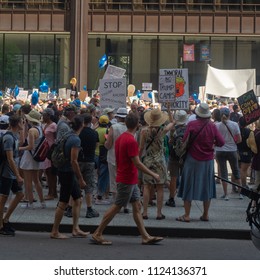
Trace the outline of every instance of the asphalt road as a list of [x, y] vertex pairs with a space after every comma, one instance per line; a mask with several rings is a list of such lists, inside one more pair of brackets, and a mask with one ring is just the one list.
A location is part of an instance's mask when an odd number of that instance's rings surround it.
[[250, 240], [201, 239], [177, 238], [166, 238], [160, 244], [148, 246], [141, 245], [141, 241], [140, 237], [132, 236], [120, 236], [110, 235], [104, 236], [114, 244], [110, 246], [103, 246], [92, 244], [89, 237], [84, 239], [78, 238], [72, 238], [65, 240], [54, 240], [49, 238], [49, 233], [29, 232], [18, 231], [15, 237], [8, 237], [0, 236], [0, 259], [3, 260], [260, 260], [260, 251], [256, 249]]

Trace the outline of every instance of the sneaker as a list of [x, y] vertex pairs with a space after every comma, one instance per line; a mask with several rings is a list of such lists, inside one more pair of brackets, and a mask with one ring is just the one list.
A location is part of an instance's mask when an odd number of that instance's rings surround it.
[[25, 203], [21, 205], [21, 208], [32, 210], [35, 210], [35, 207], [33, 203]]
[[236, 186], [232, 185], [232, 192], [230, 193], [238, 193], [238, 190]]
[[226, 201], [230, 200], [229, 199], [229, 197], [228, 196], [224, 194], [224, 196], [223, 194], [220, 198], [225, 200]]
[[239, 199], [242, 200], [244, 199], [242, 198], [244, 198], [242, 194], [239, 194]]
[[165, 205], [171, 207], [176, 207], [175, 201], [174, 198], [170, 198], [166, 201]]
[[109, 200], [101, 199], [96, 199], [95, 202], [96, 205], [109, 205], [110, 203], [110, 201]]
[[46, 207], [47, 207], [45, 202], [41, 202], [41, 204], [40, 208], [42, 209], [46, 209]]
[[99, 217], [99, 213], [94, 209], [90, 209], [92, 210], [88, 210], [87, 209], [86, 218], [92, 218]]
[[5, 229], [4, 228], [3, 226], [0, 230], [0, 235], [9, 236], [15, 236], [15, 232]]
[[67, 206], [66, 210], [65, 208], [64, 216], [72, 218], [70, 217], [74, 216], [72, 214], [72, 207], [71, 206]]
[[3, 225], [3, 229], [7, 231], [9, 231], [15, 233], [15, 230], [10, 222], [8, 221], [9, 222], [4, 222]]

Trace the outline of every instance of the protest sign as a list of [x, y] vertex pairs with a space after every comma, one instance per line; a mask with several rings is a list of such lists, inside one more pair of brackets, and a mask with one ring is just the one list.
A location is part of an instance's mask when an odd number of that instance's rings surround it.
[[104, 74], [103, 79], [111, 79], [122, 78], [124, 75], [126, 71], [125, 69], [111, 65], [108, 65], [108, 66], [105, 73]]
[[101, 109], [103, 109], [109, 107], [117, 109], [121, 107], [126, 107], [126, 81], [125, 77], [120, 79], [101, 79], [99, 85], [100, 91], [102, 98], [100, 99], [100, 103]]
[[152, 91], [152, 83], [142, 83], [142, 90]]
[[66, 90], [66, 88], [60, 88], [59, 91], [59, 98], [63, 99], [67, 99]]
[[25, 102], [26, 100], [27, 102], [28, 95], [28, 91], [20, 90], [19, 89], [19, 93], [16, 98], [17, 100]]
[[88, 92], [84, 90], [81, 90], [79, 94], [79, 98], [83, 103], [88, 95]]
[[44, 101], [47, 100], [48, 94], [47, 92], [39, 92], [39, 99]]
[[240, 107], [243, 115], [245, 119], [247, 125], [250, 124], [259, 119], [260, 115], [260, 108], [256, 97], [253, 90], [251, 90], [249, 91], [237, 98]]
[[167, 107], [166, 103], [170, 103], [171, 109], [181, 109], [186, 110], [189, 106], [189, 90], [188, 73], [188, 69], [160, 69], [159, 84], [159, 89], [158, 100], [163, 106]]

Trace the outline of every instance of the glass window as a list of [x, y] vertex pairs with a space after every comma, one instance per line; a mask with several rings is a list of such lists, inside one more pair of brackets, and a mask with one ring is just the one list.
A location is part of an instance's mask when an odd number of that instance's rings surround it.
[[0, 90], [3, 89], [4, 89], [4, 84], [3, 69], [3, 34], [0, 34]]
[[224, 69], [236, 69], [236, 37], [232, 37], [231, 36], [227, 37], [212, 37], [211, 40], [211, 49], [212, 65], [217, 68]]
[[5, 48], [4, 53], [4, 63], [3, 70], [4, 76], [3, 74], [5, 86], [12, 88], [16, 85], [23, 87], [28, 88], [28, 44], [29, 34], [5, 34], [4, 44]]
[[34, 35], [34, 34], [30, 36], [30, 64], [29, 62], [30, 68], [29, 73], [30, 87], [37, 87], [43, 82], [45, 82], [52, 88], [54, 84], [54, 64], [55, 60], [54, 53], [54, 35]]
[[[195, 36], [197, 37], [186, 36], [185, 39], [185, 44], [190, 45], [194, 44], [194, 61], [183, 61], [183, 68], [188, 68], [189, 78], [189, 90], [190, 94], [195, 91], [199, 92], [198, 91], [200, 86], [204, 86], [205, 84], [207, 69], [207, 64], [208, 64], [211, 57], [210, 46], [209, 37], [201, 37]], [[204, 49], [208, 49], [209, 51], [209, 60], [206, 59], [208, 58], [203, 58], [202, 55], [202, 48]]]
[[106, 52], [106, 37], [103, 35], [89, 35], [88, 38], [88, 77], [87, 82], [88, 80], [87, 89], [90, 90], [97, 90], [99, 82], [99, 81], [103, 76], [105, 69], [106, 68], [100, 69], [99, 69], [98, 65], [99, 61], [101, 58]]
[[142, 83], [152, 83], [153, 89], [157, 89], [158, 87], [158, 40], [156, 36], [134, 36], [133, 39], [132, 62], [133, 63], [132, 70], [132, 82], [136, 87], [136, 89], [141, 89]]

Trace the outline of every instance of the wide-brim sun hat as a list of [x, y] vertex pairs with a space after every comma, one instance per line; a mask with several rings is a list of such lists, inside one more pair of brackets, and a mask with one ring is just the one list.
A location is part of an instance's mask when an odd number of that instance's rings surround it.
[[123, 108], [120, 108], [118, 109], [116, 115], [115, 113], [115, 117], [125, 118], [127, 115], [128, 114], [127, 109], [122, 107]]
[[186, 124], [188, 117], [187, 112], [183, 110], [177, 110], [174, 116], [175, 122], [176, 120], [176, 125], [181, 125]]
[[168, 114], [164, 112], [163, 112], [159, 109], [152, 109], [154, 110], [147, 111], [144, 115], [144, 119], [149, 126], [160, 126], [165, 123], [168, 119]]
[[115, 108], [106, 108], [103, 110], [103, 114], [113, 113], [115, 110]]
[[201, 103], [200, 105], [196, 107], [195, 112], [195, 114], [201, 118], [207, 118], [211, 117], [211, 112], [208, 104], [206, 103]]
[[41, 114], [36, 110], [35, 111], [34, 109], [30, 111], [29, 114], [25, 114], [26, 119], [32, 122], [36, 123], [40, 123], [41, 118]]

